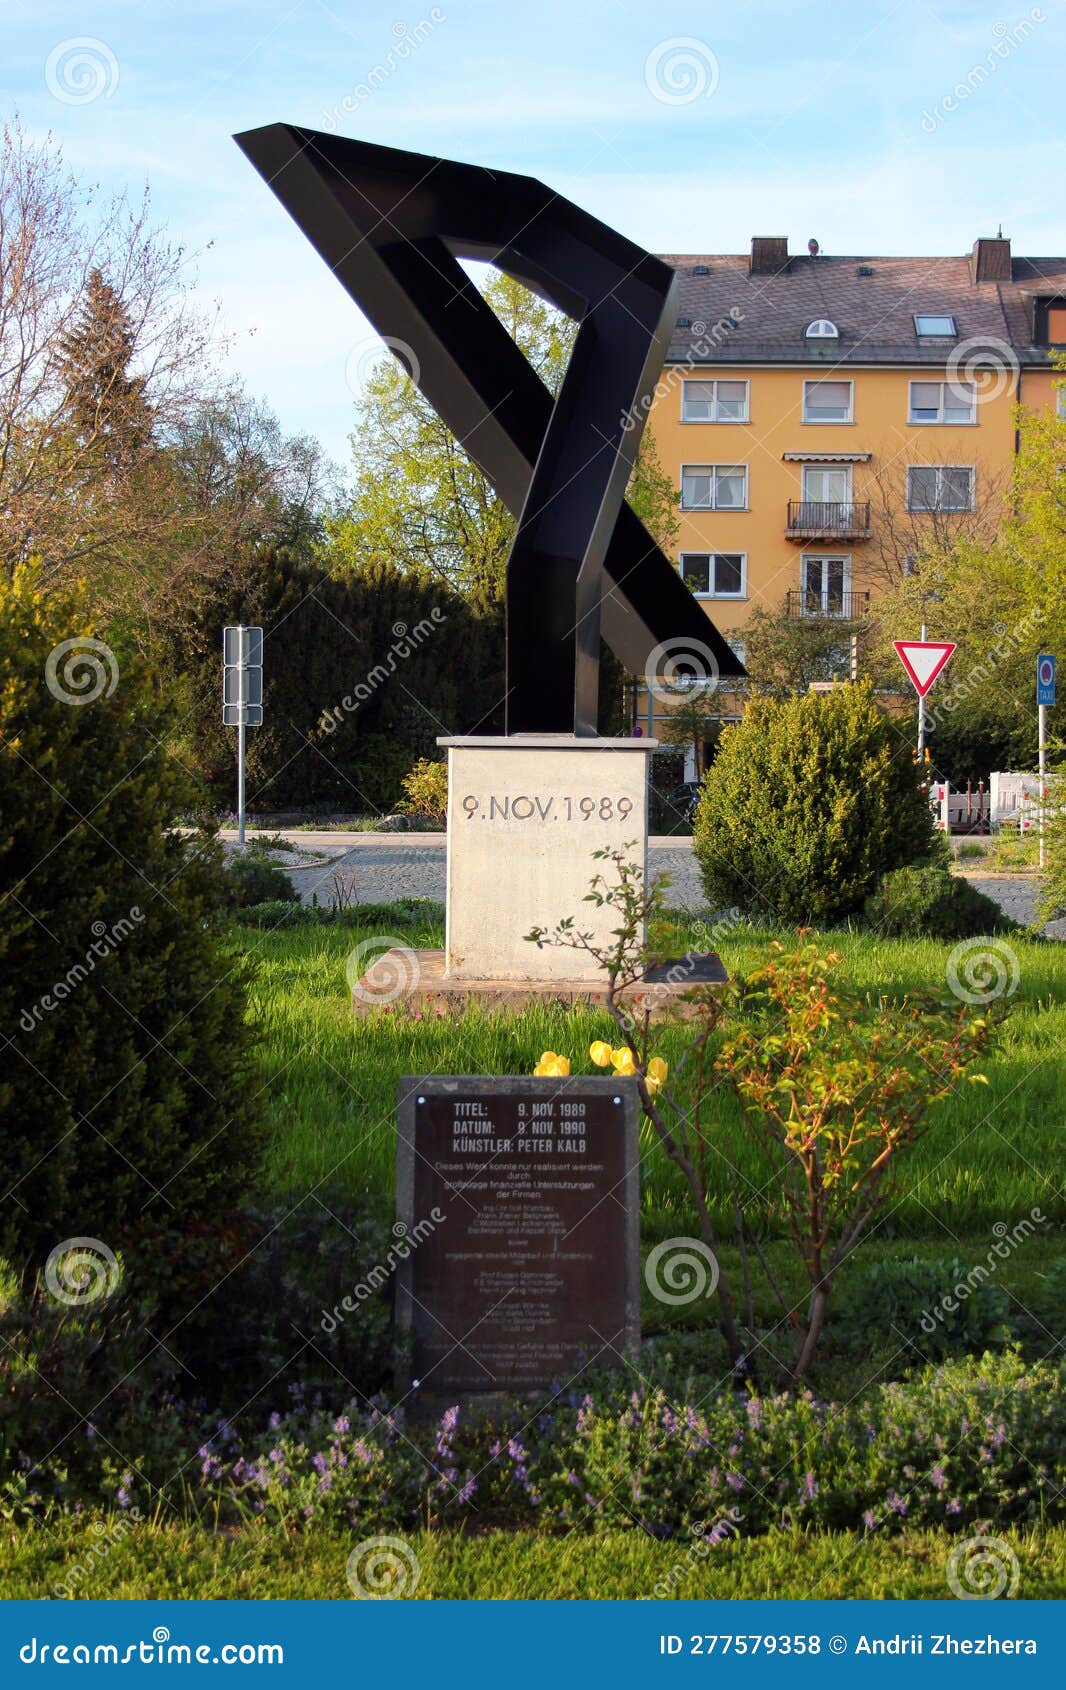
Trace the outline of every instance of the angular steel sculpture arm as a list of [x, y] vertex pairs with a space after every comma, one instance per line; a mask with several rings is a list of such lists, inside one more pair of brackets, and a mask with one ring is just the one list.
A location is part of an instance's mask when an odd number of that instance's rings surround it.
[[[596, 733], [600, 633], [631, 672], [641, 673], [658, 647], [671, 644], [673, 670], [743, 676], [741, 665], [623, 497], [676, 314], [674, 275], [669, 267], [532, 178], [385, 148], [282, 123], [237, 135], [238, 144], [380, 334], [394, 349], [409, 348], [417, 384], [519, 521], [507, 565], [507, 731]], [[527, 285], [580, 324], [558, 399], [552, 396], [461, 267], [461, 259], [487, 261]]]

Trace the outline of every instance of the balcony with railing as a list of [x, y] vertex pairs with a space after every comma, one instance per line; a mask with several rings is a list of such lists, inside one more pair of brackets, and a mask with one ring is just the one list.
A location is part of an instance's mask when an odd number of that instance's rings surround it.
[[870, 532], [870, 501], [789, 500], [787, 512], [786, 537], [793, 540], [828, 539], [858, 541], [868, 539]]
[[870, 591], [835, 590], [830, 588], [824, 591], [812, 590], [790, 590], [786, 595], [786, 613], [789, 618], [818, 618], [836, 621], [860, 620], [870, 616]]

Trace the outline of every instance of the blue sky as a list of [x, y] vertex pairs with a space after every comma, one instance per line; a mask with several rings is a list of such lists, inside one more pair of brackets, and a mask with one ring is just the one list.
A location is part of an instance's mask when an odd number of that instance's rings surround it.
[[[315, 432], [342, 458], [352, 410], [351, 371], [363, 365], [368, 327], [232, 143], [231, 132], [280, 119], [536, 175], [654, 251], [746, 251], [752, 234], [787, 234], [794, 251], [815, 235], [827, 253], [961, 252], [1001, 223], [1020, 254], [1066, 252], [1060, 185], [1066, 177], [1061, 87], [1066, 11], [1060, 0], [985, 6], [916, 0], [860, 0], [818, 6], [785, 0], [715, 6], [641, 0], [443, 0], [363, 0], [1, 0], [6, 111], [16, 106], [30, 131], [54, 133], [74, 169], [109, 188], [151, 189], [155, 216], [193, 253], [204, 298], [221, 301], [234, 366], [292, 429]], [[78, 57], [84, 37], [88, 81], [79, 80]]]

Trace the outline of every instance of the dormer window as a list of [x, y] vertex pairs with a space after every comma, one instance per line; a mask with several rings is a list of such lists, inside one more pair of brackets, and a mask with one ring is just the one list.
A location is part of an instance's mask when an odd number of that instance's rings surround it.
[[914, 314], [915, 334], [920, 338], [954, 338], [958, 335], [954, 316], [943, 314]]
[[821, 318], [813, 321], [809, 324], [805, 332], [805, 339], [839, 339], [839, 332], [835, 324], [827, 318]]

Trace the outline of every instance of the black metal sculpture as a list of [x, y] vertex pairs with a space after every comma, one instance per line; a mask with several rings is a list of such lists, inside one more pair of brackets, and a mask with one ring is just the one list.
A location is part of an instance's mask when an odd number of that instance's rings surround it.
[[[519, 520], [507, 565], [507, 731], [596, 733], [600, 632], [627, 668], [639, 674], [666, 644], [671, 674], [743, 676], [741, 665], [623, 497], [676, 315], [676, 285], [672, 269], [532, 178], [404, 152], [278, 123], [235, 136], [237, 143], [382, 337], [411, 350], [417, 384]], [[555, 400], [459, 264], [462, 258], [489, 262], [536, 291], [580, 325], [559, 398]]]

